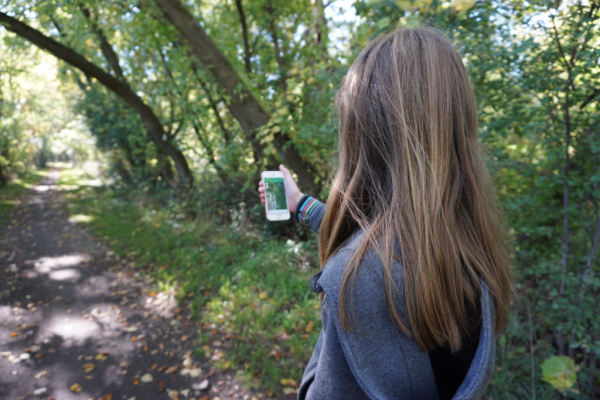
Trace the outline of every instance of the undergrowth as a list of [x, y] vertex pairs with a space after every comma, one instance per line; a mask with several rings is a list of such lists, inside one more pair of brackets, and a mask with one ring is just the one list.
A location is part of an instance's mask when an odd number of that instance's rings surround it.
[[153, 276], [157, 292], [174, 288], [180, 302], [184, 297], [202, 324], [197, 349], [209, 356], [217, 367], [230, 368], [251, 385], [267, 390], [270, 395], [292, 394], [297, 386], [321, 329], [318, 298], [310, 289], [310, 277], [318, 271], [315, 239], [299, 243], [277, 239], [252, 223], [244, 209], [230, 210], [226, 219], [208, 210], [191, 218], [179, 209], [158, 204], [144, 191], [118, 191], [83, 184], [87, 178], [79, 170], [63, 170], [59, 183], [64, 193], [71, 219], [87, 226], [92, 234], [109, 243], [117, 255], [135, 259], [138, 270]]
[[1, 188], [0, 189], [0, 224], [3, 224], [12, 213], [15, 203], [26, 190], [32, 187], [38, 181], [47, 175], [47, 171], [39, 170], [41, 171], [33, 171], [22, 174], [16, 177], [7, 185]]

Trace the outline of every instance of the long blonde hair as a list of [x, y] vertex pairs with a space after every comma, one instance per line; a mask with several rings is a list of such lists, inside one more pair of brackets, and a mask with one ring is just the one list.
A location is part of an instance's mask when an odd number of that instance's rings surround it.
[[[475, 98], [466, 70], [457, 51], [443, 34], [432, 28], [421, 27], [410, 29], [401, 29], [379, 37], [365, 47], [350, 69], [336, 97], [336, 108], [339, 118], [339, 165], [327, 202], [327, 209], [320, 228], [320, 262], [322, 267], [358, 230], [363, 229], [365, 237], [344, 272], [339, 300], [339, 318], [344, 329], [352, 329], [347, 308], [347, 295], [351, 293], [361, 260], [369, 248], [375, 248], [383, 263], [384, 287], [393, 319], [405, 334], [413, 337], [422, 349], [430, 350], [439, 345], [449, 345], [454, 352], [460, 349], [468, 324], [466, 308], [469, 303], [479, 315], [480, 277], [484, 278], [495, 303], [497, 316], [496, 330], [500, 331], [506, 322], [510, 291], [510, 247], [506, 237], [505, 220], [500, 206], [495, 197], [491, 178], [483, 159], [483, 152], [478, 142], [478, 122]], [[396, 288], [391, 272], [394, 257], [403, 263], [403, 281], [408, 321], [403, 321], [393, 301]], [[395, 254], [394, 249], [399, 240], [402, 254]]]

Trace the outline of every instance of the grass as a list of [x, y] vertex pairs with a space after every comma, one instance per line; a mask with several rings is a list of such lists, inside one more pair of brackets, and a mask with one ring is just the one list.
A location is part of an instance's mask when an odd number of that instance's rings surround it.
[[0, 188], [0, 225], [3, 225], [12, 213], [15, 203], [18, 199], [25, 191], [25, 190], [30, 188], [38, 181], [47, 175], [47, 171], [33, 171], [20, 175], [11, 181], [7, 186]]
[[264, 389], [271, 395], [291, 394], [297, 386], [321, 328], [318, 298], [310, 289], [310, 278], [316, 271], [316, 241], [299, 243], [281, 241], [262, 233], [249, 222], [244, 213], [234, 212], [226, 225], [212, 219], [210, 213], [192, 220], [174, 208], [166, 209], [160, 207], [141, 192], [136, 194], [120, 195], [103, 187], [86, 186], [87, 177], [80, 170], [62, 170], [59, 183], [65, 194], [72, 219], [89, 227], [92, 234], [111, 243], [111, 249], [121, 256], [133, 257], [140, 271], [153, 277], [157, 291], [174, 290], [178, 299], [188, 298], [193, 312], [200, 320], [201, 329], [196, 351], [209, 355], [218, 368], [230, 368], [251, 385]]

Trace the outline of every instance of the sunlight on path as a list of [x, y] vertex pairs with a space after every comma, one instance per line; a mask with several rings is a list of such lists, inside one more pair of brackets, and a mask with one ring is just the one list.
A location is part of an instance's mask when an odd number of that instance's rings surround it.
[[106, 400], [109, 393], [113, 399], [138, 400], [169, 399], [258, 399], [230, 374], [212, 370], [208, 360], [192, 356], [198, 327], [184, 307], [178, 308], [172, 295], [151, 293], [142, 276], [132, 269], [133, 264], [116, 256], [102, 244], [91, 239], [76, 219], [70, 219], [63, 210], [58, 181], [59, 171], [51, 171], [47, 178], [27, 192], [8, 225], [3, 228], [0, 240], [0, 270], [4, 279], [0, 280], [0, 399], [16, 399], [43, 398], [58, 400]]

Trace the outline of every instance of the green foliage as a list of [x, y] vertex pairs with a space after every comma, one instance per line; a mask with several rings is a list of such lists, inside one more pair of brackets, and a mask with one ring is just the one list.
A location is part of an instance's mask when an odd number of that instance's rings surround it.
[[577, 373], [580, 369], [571, 358], [564, 356], [554, 356], [545, 360], [541, 365], [543, 380], [551, 384], [553, 388], [557, 389], [564, 393], [570, 390], [576, 382], [577, 378]]
[[[14, 79], [34, 70], [37, 53], [0, 27], [5, 52], [0, 62], [2, 98], [0, 120], [0, 164], [12, 173], [27, 170], [39, 154], [54, 154], [66, 121], [80, 121], [69, 129], [85, 137], [88, 128], [107, 162], [115, 191], [81, 187], [73, 175], [73, 214], [100, 236], [111, 240], [117, 253], [136, 257], [140, 263], [155, 265], [151, 273], [158, 285], [178, 288], [181, 297], [192, 294], [192, 305], [203, 314], [204, 337], [208, 342], [213, 328], [221, 335], [232, 335], [233, 344], [219, 359], [222, 366], [247, 365], [243, 372], [277, 393], [280, 378], [298, 378], [319, 327], [316, 300], [308, 290], [301, 252], [314, 258], [315, 244], [308, 240], [308, 249], [296, 254], [275, 236], [309, 239], [305, 232], [265, 222], [254, 190], [258, 161], [272, 168], [279, 158], [273, 139], [285, 133], [285, 148], [295, 147], [310, 168], [315, 182], [326, 182], [334, 164], [336, 140], [333, 98], [345, 71], [368, 40], [397, 27], [427, 25], [439, 27], [453, 40], [469, 71], [478, 100], [481, 138], [507, 215], [514, 252], [515, 302], [509, 323], [498, 339], [497, 367], [487, 397], [497, 399], [531, 398], [548, 399], [557, 395], [552, 378], [541, 381], [556, 360], [569, 360], [571, 395], [593, 396], [599, 378], [600, 320], [596, 317], [600, 286], [597, 252], [600, 240], [599, 107], [600, 16], [597, 2], [506, 1], [360, 0], [353, 3], [358, 19], [347, 25], [346, 41], [334, 41], [327, 35], [336, 25], [325, 17], [322, 1], [271, 2], [267, 0], [242, 0], [248, 42], [246, 47], [240, 12], [233, 1], [186, 2], [190, 10], [233, 65], [244, 84], [272, 117], [257, 133], [257, 140], [266, 147], [261, 161], [254, 158], [255, 145], [230, 108], [232, 94], [220, 87], [207, 68], [198, 65], [152, 3], [87, 1], [88, 18], [77, 3], [21, 0], [1, 3], [3, 8], [30, 17], [29, 22], [115, 76], [120, 76], [150, 106], [165, 128], [164, 140], [183, 152], [194, 173], [197, 188], [190, 193], [163, 190], [174, 181], [173, 163], [149, 135], [139, 116], [94, 80], [63, 64], [59, 69], [59, 92], [66, 93], [64, 100], [27, 90]], [[118, 56], [118, 69], [103, 52], [99, 30]], [[60, 103], [58, 125], [39, 116]], [[77, 148], [80, 160], [93, 153], [71, 140], [65, 148]], [[308, 333], [302, 331], [311, 321], [317, 325]], [[123, 188], [133, 191], [124, 197]]]
[[[244, 210], [235, 212], [229, 216], [229, 223], [224, 225], [207, 210], [193, 220], [187, 219], [175, 203], [166, 209], [142, 192], [116, 192], [90, 185], [90, 177], [80, 169], [62, 170], [59, 185], [65, 195], [71, 220], [88, 227], [94, 235], [106, 241], [117, 255], [135, 260], [136, 265], [145, 266], [140, 272], [149, 276], [156, 285], [157, 291], [174, 290], [178, 299], [190, 298], [189, 306], [200, 319], [202, 329], [198, 346], [208, 356], [215, 356], [217, 366], [234, 369], [252, 385], [262, 387], [275, 393], [281, 393], [280, 379], [284, 378], [299, 379], [320, 330], [318, 297], [307, 289], [310, 278], [317, 270], [316, 243], [314, 239], [308, 242], [279, 241], [265, 233], [248, 219]], [[225, 351], [211, 345], [216, 339], [226, 343]]]
[[9, 218], [13, 210], [15, 203], [24, 192], [25, 190], [30, 189], [33, 185], [35, 183], [46, 175], [45, 171], [36, 171], [34, 172], [29, 172], [21, 175], [17, 178], [13, 179], [7, 186], [0, 188], [0, 226], [3, 226]]

